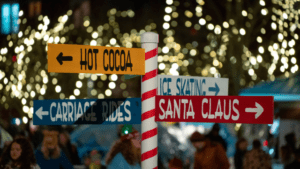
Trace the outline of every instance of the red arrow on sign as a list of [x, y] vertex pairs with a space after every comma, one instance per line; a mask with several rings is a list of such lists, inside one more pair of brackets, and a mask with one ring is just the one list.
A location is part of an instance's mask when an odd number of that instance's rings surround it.
[[273, 124], [274, 106], [274, 98], [271, 96], [156, 96], [156, 112], [155, 121], [176, 122], [198, 122], [221, 123], [237, 123], [260, 124]]

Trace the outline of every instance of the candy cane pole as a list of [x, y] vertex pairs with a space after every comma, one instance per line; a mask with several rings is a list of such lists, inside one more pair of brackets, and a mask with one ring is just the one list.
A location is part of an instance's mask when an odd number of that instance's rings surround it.
[[141, 160], [141, 169], [157, 169], [158, 160], [157, 137], [157, 125], [155, 121], [155, 97], [157, 93], [157, 54], [158, 54], [157, 50], [158, 46], [159, 38], [158, 34], [151, 32], [146, 32], [141, 35], [141, 40], [142, 46], [145, 50], [145, 74], [142, 78], [141, 92], [142, 92], [142, 118], [141, 126], [142, 136], [141, 151], [142, 155]]

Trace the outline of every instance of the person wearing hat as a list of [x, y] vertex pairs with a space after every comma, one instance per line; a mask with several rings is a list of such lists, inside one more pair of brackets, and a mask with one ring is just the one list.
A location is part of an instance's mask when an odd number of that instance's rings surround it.
[[140, 135], [138, 131], [134, 129], [131, 125], [124, 125], [122, 128], [121, 136], [112, 146], [106, 157], [106, 161], [107, 169], [139, 169], [141, 168], [140, 164], [141, 160], [141, 144]]
[[227, 144], [225, 140], [219, 135], [220, 127], [221, 126], [217, 123], [216, 122], [213, 126], [211, 131], [207, 136], [211, 141], [212, 142], [216, 142], [221, 144], [225, 151], [226, 153], [227, 149]]
[[221, 144], [217, 143], [213, 143], [202, 134], [197, 131], [196, 131], [191, 135], [190, 140], [191, 142], [196, 149], [194, 160], [194, 169], [229, 169], [230, 166], [226, 153]]

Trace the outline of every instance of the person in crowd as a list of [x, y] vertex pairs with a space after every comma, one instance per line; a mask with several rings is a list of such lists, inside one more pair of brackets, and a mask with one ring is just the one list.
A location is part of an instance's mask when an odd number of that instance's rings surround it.
[[182, 160], [176, 157], [175, 157], [169, 161], [169, 169], [182, 169], [183, 167], [183, 165]]
[[226, 153], [227, 149], [227, 144], [225, 140], [219, 135], [220, 128], [219, 124], [215, 123], [217, 124], [214, 124], [212, 129], [210, 133], [207, 136], [211, 141], [212, 142], [220, 143], [223, 147]]
[[37, 149], [40, 144], [42, 143], [43, 139], [43, 131], [42, 133], [43, 129], [42, 131], [41, 126], [33, 126], [35, 127], [30, 127], [29, 133], [29, 137], [33, 145], [34, 145], [34, 149]]
[[283, 163], [285, 167], [286, 166], [290, 164], [294, 161], [294, 152], [296, 149], [296, 140], [295, 135], [294, 133], [290, 133], [285, 136], [286, 145], [285, 145], [280, 148], [280, 152], [282, 163]]
[[90, 156], [86, 156], [82, 159], [84, 159], [84, 163], [85, 169], [89, 169], [89, 168], [91, 164], [91, 157]]
[[296, 140], [295, 133], [290, 133], [285, 136], [285, 140], [288, 146], [290, 146], [294, 152], [296, 149]]
[[191, 142], [196, 149], [194, 160], [194, 169], [229, 169], [230, 165], [224, 149], [221, 144], [214, 142], [212, 142], [208, 139], [202, 134], [197, 131], [196, 131], [191, 135], [190, 140]]
[[73, 169], [73, 166], [65, 154], [60, 148], [58, 144], [58, 138], [59, 132], [57, 131], [53, 128], [51, 128], [43, 130], [43, 136], [44, 134], [43, 140], [41, 146], [39, 146], [35, 153], [38, 165], [43, 169], [58, 169], [61, 167], [64, 169]]
[[122, 129], [122, 131], [121, 138], [116, 141], [108, 153], [106, 157], [106, 165], [108, 169], [140, 169], [141, 155], [141, 146], [140, 135], [138, 131], [134, 129], [131, 125], [125, 125]]
[[105, 166], [101, 164], [101, 158], [102, 158], [100, 154], [97, 150], [95, 150], [95, 149], [91, 151], [90, 154], [91, 161], [90, 168], [97, 169], [102, 169], [106, 168]]
[[29, 141], [25, 138], [18, 138], [14, 140], [13, 140], [4, 151], [1, 158], [0, 167], [2, 169], [40, 169], [39, 165], [36, 164], [36, 160], [34, 154], [33, 148]]
[[243, 165], [243, 169], [271, 169], [272, 167], [272, 163], [270, 155], [265, 152], [261, 149], [261, 142], [257, 139], [256, 138], [253, 142], [253, 149], [246, 153], [244, 158]]
[[299, 169], [300, 167], [300, 149], [299, 147], [296, 151], [295, 149], [295, 160], [290, 164], [286, 166], [285, 165], [285, 169]]
[[235, 168], [238, 169], [243, 169], [243, 163], [244, 155], [245, 155], [247, 151], [248, 143], [246, 139], [245, 138], [241, 138], [237, 141], [236, 146], [236, 152], [234, 156], [234, 160]]
[[80, 165], [80, 160], [78, 154], [77, 148], [76, 146], [71, 144], [70, 137], [68, 132], [64, 130], [62, 130], [59, 135], [59, 145], [60, 147], [66, 155], [70, 161], [73, 165]]

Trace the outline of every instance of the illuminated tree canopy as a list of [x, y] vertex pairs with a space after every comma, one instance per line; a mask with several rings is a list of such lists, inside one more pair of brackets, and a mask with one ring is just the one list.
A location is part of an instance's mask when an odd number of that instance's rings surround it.
[[[33, 99], [61, 99], [123, 97], [140, 97], [140, 78], [125, 80], [124, 76], [112, 75], [47, 73], [47, 43], [62, 44], [77, 44], [122, 47], [141, 47], [140, 40], [140, 35], [148, 31], [157, 32], [160, 36], [158, 55], [158, 68], [160, 74], [201, 76], [210, 77], [229, 77], [230, 85], [229, 91], [230, 95], [236, 95], [241, 88], [252, 86], [262, 81], [275, 80], [275, 77], [283, 75], [287, 78], [299, 70], [296, 45], [299, 38], [299, 2], [286, 0], [246, 1], [238, 0], [216, 1], [218, 0], [208, 1], [200, 0], [183, 2], [170, 0], [166, 0], [166, 4], [160, 4], [160, 8], [164, 6], [164, 15], [146, 19], [152, 19], [141, 29], [135, 28], [134, 20], [137, 14], [133, 10], [119, 11], [114, 8], [107, 11], [108, 23], [92, 23], [88, 16], [84, 18], [85, 33], [80, 34], [71, 21], [72, 10], [67, 11], [65, 15], [59, 17], [57, 21], [50, 21], [47, 16], [39, 16], [37, 27], [27, 26], [27, 19], [20, 10], [20, 33], [7, 36], [7, 46], [0, 47], [0, 100], [2, 112], [14, 109], [31, 118], [33, 111]], [[126, 18], [132, 20], [133, 24], [129, 25], [121, 21]], [[47, 27], [50, 22], [58, 23], [52, 28]], [[124, 32], [123, 26], [132, 29], [128, 32]]]

